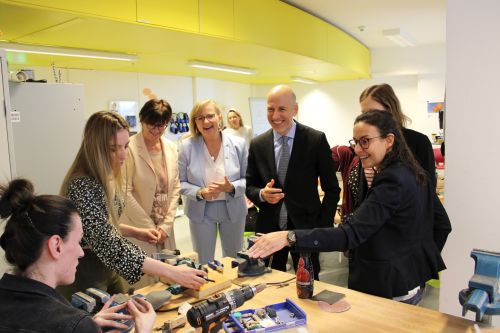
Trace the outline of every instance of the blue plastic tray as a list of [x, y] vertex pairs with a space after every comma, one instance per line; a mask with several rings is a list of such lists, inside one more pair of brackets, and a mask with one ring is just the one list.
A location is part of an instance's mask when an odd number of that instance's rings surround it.
[[273, 304], [266, 307], [272, 307], [276, 312], [276, 318], [272, 319], [268, 315], [265, 320], [261, 321], [264, 325], [258, 328], [249, 330], [244, 327], [243, 323], [234, 316], [234, 312], [239, 312], [242, 316], [246, 314], [253, 314], [260, 309], [249, 309], [238, 311], [233, 311], [227, 320], [223, 324], [224, 330], [228, 333], [250, 333], [273, 332], [297, 326], [306, 325], [306, 313], [296, 304], [291, 300], [287, 298], [285, 302]]

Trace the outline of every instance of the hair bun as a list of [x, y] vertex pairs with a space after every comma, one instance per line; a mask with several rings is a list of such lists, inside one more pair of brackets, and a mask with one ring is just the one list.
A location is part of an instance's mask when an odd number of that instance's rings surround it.
[[13, 214], [25, 212], [33, 203], [35, 199], [34, 190], [34, 186], [28, 179], [18, 178], [5, 185], [0, 186], [0, 218], [6, 218]]

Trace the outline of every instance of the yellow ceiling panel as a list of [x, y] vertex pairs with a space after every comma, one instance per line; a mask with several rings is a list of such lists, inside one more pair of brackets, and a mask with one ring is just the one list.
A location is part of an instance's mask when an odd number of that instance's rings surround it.
[[143, 23], [155, 25], [192, 32], [199, 32], [198, 9], [198, 0], [137, 0], [137, 21]]
[[15, 41], [19, 38], [40, 30], [46, 29], [74, 19], [76, 16], [73, 14], [51, 11], [42, 11], [38, 9], [12, 6], [0, 3], [0, 39], [6, 40]]
[[234, 9], [233, 0], [199, 0], [200, 8], [200, 33], [217, 36], [234, 39]]
[[[197, 76], [256, 84], [269, 84], [290, 81], [290, 76], [300, 76], [320, 81], [340, 79], [352, 79], [369, 76], [369, 50], [344, 34], [337, 35], [337, 28], [332, 35], [327, 24], [311, 17], [301, 18], [302, 13], [293, 8], [285, 18], [291, 22], [301, 19], [302, 25], [291, 32], [287, 30], [291, 25], [280, 25], [279, 20], [273, 21], [268, 17], [260, 21], [258, 12], [248, 13], [249, 18], [253, 17], [258, 21], [250, 22], [254, 30], [242, 26], [242, 13], [231, 17], [233, 0], [200, 0], [200, 20], [203, 32], [199, 33], [168, 29], [149, 24], [125, 22], [98, 17], [30, 7], [18, 7], [0, 0], [0, 29], [6, 32], [0, 39], [11, 42], [134, 54], [140, 57], [138, 61], [130, 62], [50, 56], [30, 55], [19, 56], [9, 53], [9, 63], [21, 66], [50, 66], [53, 62], [56, 67], [140, 72], [173, 75]], [[192, 60], [197, 60], [256, 69], [257, 75], [244, 75], [191, 68], [187, 63]], [[340, 47], [331, 47], [330, 43], [336, 42], [340, 39], [347, 38]], [[234, 13], [241, 9], [241, 0], [234, 0]], [[268, 24], [270, 38], [265, 35], [266, 30], [259, 27]], [[255, 2], [260, 5], [262, 0], [245, 1], [245, 5]], [[240, 35], [240, 39], [230, 38], [233, 32]], [[275, 5], [276, 1], [264, 0]], [[19, 24], [20, 20], [27, 24]]]
[[[359, 78], [365, 78], [370, 76], [370, 56], [369, 49], [361, 45], [351, 38], [347, 38], [345, 34], [336, 28], [329, 26], [327, 29], [328, 61], [333, 61], [340, 66], [347, 68], [359, 74]], [[342, 41], [341, 46], [339, 48], [339, 40]]]
[[83, 1], [75, 0], [11, 0], [6, 2], [10, 3], [34, 6], [79, 13], [92, 15], [134, 22], [136, 21], [136, 0], [87, 0]]
[[280, 1], [258, 0], [249, 1], [245, 0], [235, 0], [235, 38], [243, 41], [250, 42], [284, 50], [320, 59], [326, 60], [327, 56], [326, 31], [326, 25], [321, 21], [309, 15], [304, 15], [304, 13], [295, 8]]

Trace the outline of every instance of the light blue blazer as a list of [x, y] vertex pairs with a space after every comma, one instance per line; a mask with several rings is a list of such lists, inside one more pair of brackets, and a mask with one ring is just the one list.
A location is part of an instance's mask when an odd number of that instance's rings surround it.
[[[185, 196], [185, 213], [191, 221], [202, 222], [204, 217], [206, 201], [197, 199], [196, 194], [198, 190], [208, 186], [205, 180], [205, 161], [204, 154], [205, 146], [202, 136], [190, 137], [181, 141], [179, 159], [179, 173], [181, 188], [180, 193]], [[224, 154], [224, 160], [225, 174], [236, 190], [234, 194], [225, 193], [228, 212], [232, 222], [244, 222], [247, 214], [247, 210], [245, 197], [246, 181], [245, 177], [247, 165], [247, 161], [248, 153], [246, 148], [244, 139], [222, 133], [222, 146]]]

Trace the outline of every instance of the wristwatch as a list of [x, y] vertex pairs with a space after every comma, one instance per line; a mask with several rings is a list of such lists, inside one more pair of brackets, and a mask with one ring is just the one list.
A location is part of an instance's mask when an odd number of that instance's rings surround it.
[[287, 238], [288, 245], [289, 247], [293, 247], [295, 245], [296, 241], [296, 236], [295, 231], [291, 230], [292, 231], [288, 231]]

